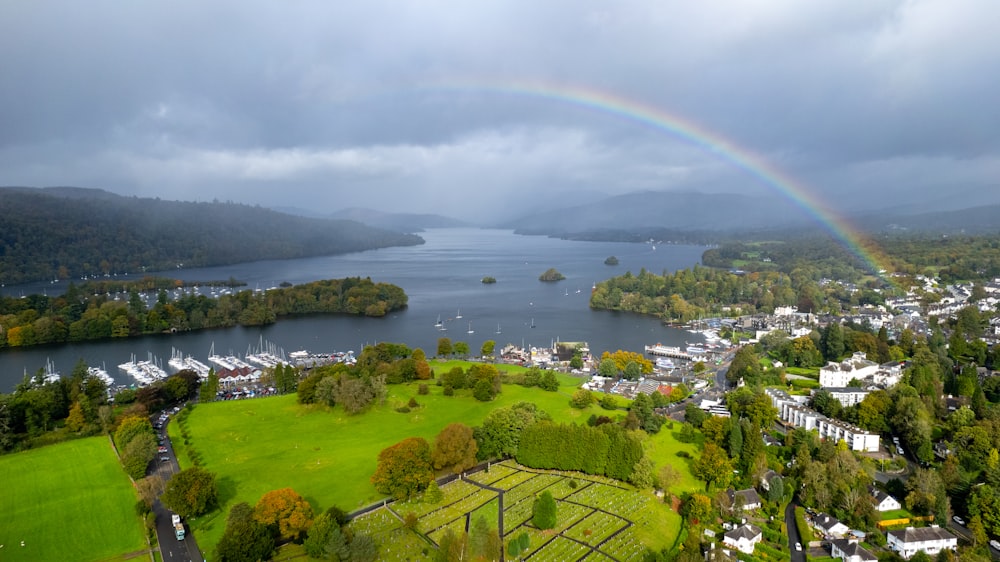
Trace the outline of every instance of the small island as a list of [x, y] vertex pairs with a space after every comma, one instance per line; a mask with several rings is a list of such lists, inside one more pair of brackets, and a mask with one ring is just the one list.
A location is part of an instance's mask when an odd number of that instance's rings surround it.
[[554, 268], [550, 268], [539, 277], [539, 280], [545, 282], [553, 282], [563, 280], [565, 279], [565, 276], [559, 272]]
[[484, 284], [494, 284], [497, 282], [495, 277], [489, 276], [484, 276], [481, 281]]
[[615, 256], [609, 256], [604, 262], [605, 265], [615, 266], [619, 264], [619, 259]]

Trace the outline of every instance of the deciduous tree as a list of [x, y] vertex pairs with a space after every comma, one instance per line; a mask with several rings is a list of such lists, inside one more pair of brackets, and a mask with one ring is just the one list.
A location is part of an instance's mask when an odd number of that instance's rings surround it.
[[437, 346], [437, 355], [440, 357], [450, 357], [453, 353], [453, 349], [451, 339], [446, 337], [442, 337], [438, 339]]
[[439, 470], [444, 469], [457, 474], [475, 465], [478, 448], [471, 428], [461, 423], [451, 423], [443, 429], [436, 438], [432, 455], [432, 460], [434, 468]]
[[710, 490], [713, 486], [722, 487], [727, 486], [731, 478], [733, 469], [730, 459], [723, 449], [713, 443], [706, 443], [701, 456], [694, 464], [692, 472], [697, 477], [706, 483], [706, 490]]
[[398, 499], [409, 499], [425, 489], [434, 476], [432, 465], [430, 445], [423, 438], [411, 437], [382, 450], [379, 455], [375, 474], [371, 478], [371, 482], [380, 493], [392, 495]]
[[308, 529], [313, 517], [312, 509], [309, 503], [291, 488], [283, 488], [265, 493], [258, 502], [254, 509], [254, 519], [276, 530], [279, 537], [288, 540], [301, 538]]
[[198, 516], [207, 512], [216, 506], [218, 499], [218, 490], [214, 474], [198, 467], [192, 467], [181, 471], [173, 475], [166, 485], [161, 501], [167, 508], [184, 517]]

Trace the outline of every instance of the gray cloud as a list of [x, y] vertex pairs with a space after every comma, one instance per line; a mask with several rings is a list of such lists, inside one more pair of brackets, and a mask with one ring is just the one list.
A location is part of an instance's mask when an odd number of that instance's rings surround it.
[[9, 6], [0, 20], [0, 49], [5, 87], [0, 90], [0, 183], [12, 185], [85, 185], [123, 193], [184, 199], [228, 199], [268, 205], [355, 206], [462, 214], [520, 206], [540, 191], [616, 194], [641, 189], [669, 190], [766, 191], [766, 187], [696, 145], [613, 115], [543, 97], [518, 95], [512, 85], [533, 82], [610, 93], [698, 123], [779, 167], [827, 200], [852, 208], [885, 206], [898, 197], [933, 200], [956, 186], [998, 194], [1000, 38], [994, 31], [1000, 8], [994, 0], [687, 2], [510, 1], [457, 3], [440, 0], [401, 2], [58, 2], [43, 0]]

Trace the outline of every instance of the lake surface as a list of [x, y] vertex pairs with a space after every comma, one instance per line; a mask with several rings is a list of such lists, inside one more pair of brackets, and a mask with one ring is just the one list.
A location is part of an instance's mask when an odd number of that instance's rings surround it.
[[[589, 309], [589, 297], [593, 283], [630, 271], [637, 273], [641, 267], [656, 273], [687, 268], [699, 263], [704, 247], [698, 246], [568, 241], [537, 236], [520, 236], [505, 230], [461, 229], [434, 229], [421, 234], [427, 243], [419, 246], [382, 249], [344, 255], [290, 260], [257, 262], [209, 268], [172, 270], [159, 275], [190, 281], [224, 280], [231, 277], [247, 283], [249, 289], [275, 286], [285, 281], [295, 284], [324, 279], [358, 276], [401, 286], [409, 297], [409, 308], [380, 318], [322, 315], [282, 319], [266, 327], [220, 329], [108, 341], [0, 350], [0, 392], [10, 392], [27, 371], [30, 375], [50, 361], [66, 376], [79, 358], [96, 367], [103, 364], [121, 385], [134, 383], [116, 367], [134, 355], [143, 360], [151, 353], [162, 360], [164, 369], [174, 347], [205, 362], [212, 345], [219, 354], [243, 354], [262, 339], [290, 351], [305, 349], [316, 352], [359, 350], [365, 345], [387, 340], [423, 348], [430, 357], [435, 354], [439, 336], [467, 342], [475, 354], [485, 340], [495, 340], [498, 348], [508, 343], [527, 346], [549, 346], [556, 341], [587, 341], [595, 354], [620, 349], [642, 352], [645, 344], [683, 345], [685, 341], [702, 341], [699, 335], [663, 326], [656, 318]], [[44, 291], [51, 295], [64, 293], [67, 282], [5, 287], [6, 295]], [[549, 268], [555, 268], [567, 278], [555, 283], [539, 282], [538, 277]], [[606, 266], [603, 261], [612, 254], [619, 259], [619, 266]], [[496, 284], [482, 284], [484, 275], [497, 278]], [[445, 327], [443, 332], [434, 327], [439, 316]]]

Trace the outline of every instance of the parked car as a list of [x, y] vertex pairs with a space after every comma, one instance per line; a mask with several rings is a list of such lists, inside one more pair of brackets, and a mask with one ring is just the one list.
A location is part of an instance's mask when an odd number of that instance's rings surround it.
[[157, 450], [160, 454], [169, 452], [166, 446], [159, 446]]
[[162, 456], [158, 459], [163, 462], [167, 462], [171, 459], [170, 458], [166, 456]]
[[965, 523], [964, 519], [963, 519], [957, 515], [953, 516], [953, 521], [959, 525], [963, 526], [966, 524]]
[[990, 546], [999, 551], [1000, 551], [1000, 541], [996, 540], [997, 539], [993, 539], [989, 541]]
[[796, 551], [800, 552], [802, 551], [802, 547], [801, 543], [797, 542], [796, 542], [794, 546]]

